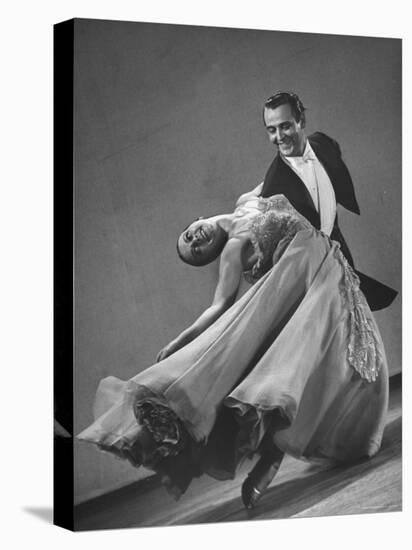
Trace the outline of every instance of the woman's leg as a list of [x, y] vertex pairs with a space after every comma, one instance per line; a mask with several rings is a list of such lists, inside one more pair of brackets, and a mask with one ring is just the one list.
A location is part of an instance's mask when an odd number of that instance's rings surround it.
[[261, 497], [272, 481], [279, 469], [281, 463], [285, 453], [279, 449], [273, 442], [270, 444], [266, 442], [262, 445], [261, 456], [245, 480], [242, 485], [241, 492], [242, 500], [246, 508], [250, 509], [256, 506]]

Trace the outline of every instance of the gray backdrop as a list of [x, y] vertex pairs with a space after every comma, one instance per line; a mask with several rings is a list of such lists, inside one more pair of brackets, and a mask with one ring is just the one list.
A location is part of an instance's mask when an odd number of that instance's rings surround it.
[[[320, 130], [337, 139], [355, 183], [362, 216], [357, 216], [340, 209], [340, 224], [359, 269], [400, 290], [401, 286], [401, 40], [103, 21], [76, 20], [75, 27], [75, 386], [75, 420], [76, 434], [91, 422], [93, 398], [99, 379], [110, 374], [126, 379], [152, 364], [158, 351], [210, 303], [216, 279], [217, 263], [197, 270], [178, 261], [174, 243], [181, 229], [196, 216], [231, 211], [238, 196], [261, 182], [274, 154], [263, 129], [260, 106], [265, 98], [280, 89], [297, 91], [306, 106], [308, 132]], [[148, 475], [84, 443], [75, 442], [75, 498], [78, 502]], [[391, 373], [401, 371], [401, 296], [388, 309], [376, 315], [385, 344]]]

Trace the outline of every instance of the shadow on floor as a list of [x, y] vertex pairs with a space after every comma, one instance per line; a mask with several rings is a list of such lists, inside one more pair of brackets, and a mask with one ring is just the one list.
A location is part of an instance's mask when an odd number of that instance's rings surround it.
[[49, 507], [24, 507], [23, 509], [25, 512], [30, 514], [46, 522], [46, 523], [53, 524], [53, 508]]
[[270, 518], [287, 518], [295, 515], [311, 507], [342, 489], [346, 486], [368, 474], [378, 467], [401, 455], [401, 440], [402, 426], [401, 417], [392, 422], [386, 427], [380, 452], [374, 457], [350, 466], [336, 467], [322, 470], [310, 475], [306, 473], [304, 477], [288, 481], [273, 487], [266, 492], [256, 510], [248, 511], [240, 509], [240, 499], [236, 498], [225, 502], [203, 513], [198, 511], [194, 514], [179, 519], [179, 524], [208, 523], [227, 521], [235, 521], [267, 517], [270, 512]]

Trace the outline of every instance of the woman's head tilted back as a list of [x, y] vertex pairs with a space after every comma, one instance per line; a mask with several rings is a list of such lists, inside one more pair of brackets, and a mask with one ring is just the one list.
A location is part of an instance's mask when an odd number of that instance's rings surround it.
[[215, 260], [221, 253], [227, 241], [228, 235], [220, 226], [214, 218], [206, 218], [208, 219], [199, 218], [190, 224], [180, 235], [177, 242], [177, 251], [179, 256], [184, 262], [194, 266], [203, 266]]

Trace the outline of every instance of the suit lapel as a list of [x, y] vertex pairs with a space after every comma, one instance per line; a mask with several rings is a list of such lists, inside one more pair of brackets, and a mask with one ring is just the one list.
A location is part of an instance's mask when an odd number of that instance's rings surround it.
[[316, 227], [320, 227], [320, 222], [319, 215], [316, 209], [312, 198], [306, 186], [299, 176], [295, 173], [291, 167], [285, 163], [279, 155], [274, 160], [276, 176], [276, 180], [280, 184], [276, 186], [279, 190], [278, 192], [284, 194], [295, 208], [300, 212]]
[[334, 167], [334, 164], [332, 160], [331, 155], [322, 145], [315, 137], [309, 136], [308, 139], [313, 151], [324, 168], [329, 178], [336, 195], [337, 201], [341, 195], [340, 177], [339, 179], [336, 169], [336, 162]]

